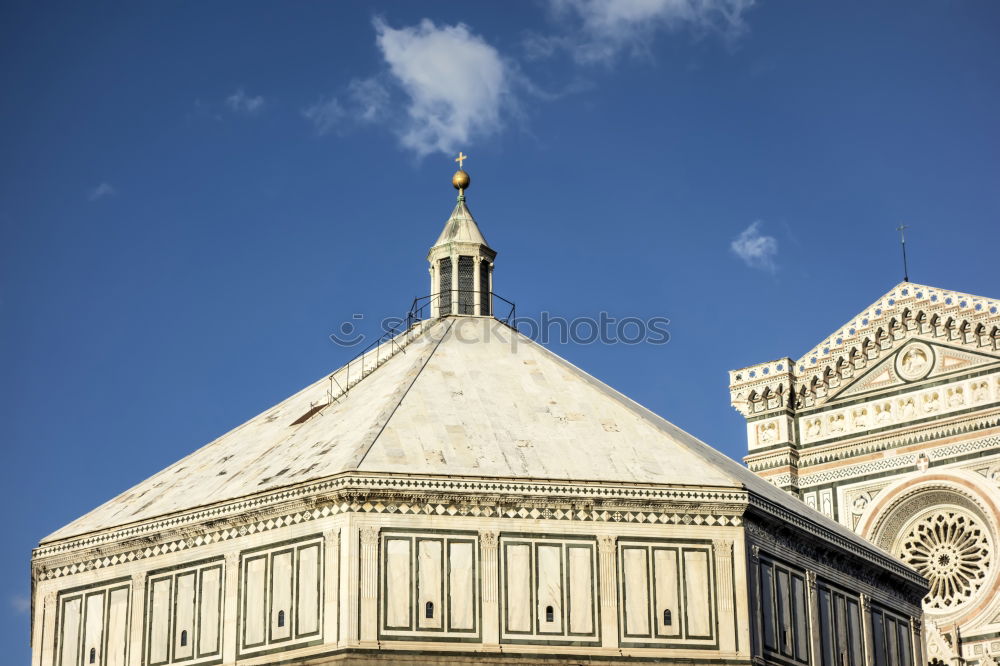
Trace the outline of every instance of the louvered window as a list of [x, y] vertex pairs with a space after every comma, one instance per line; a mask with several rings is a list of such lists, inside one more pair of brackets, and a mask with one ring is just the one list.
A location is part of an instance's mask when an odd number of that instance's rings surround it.
[[489, 262], [484, 260], [479, 263], [480, 281], [480, 313], [483, 315], [491, 315], [491, 310], [490, 305], [491, 301], [490, 297], [489, 270]]
[[458, 263], [458, 302], [459, 306], [458, 310], [459, 314], [474, 314], [475, 293], [474, 292], [474, 266], [473, 257], [469, 256], [460, 256]]
[[444, 258], [440, 260], [439, 269], [439, 315], [451, 314], [451, 296], [452, 274], [452, 263], [450, 258]]

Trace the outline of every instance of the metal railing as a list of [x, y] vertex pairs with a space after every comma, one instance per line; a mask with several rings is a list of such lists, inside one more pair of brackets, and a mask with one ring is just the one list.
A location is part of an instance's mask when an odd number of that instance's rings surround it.
[[[441, 304], [441, 293], [415, 298], [405, 319], [405, 328], [390, 327], [378, 338], [370, 343], [343, 366], [329, 376], [330, 385], [327, 391], [327, 403], [323, 405], [311, 404], [309, 411], [292, 425], [300, 424], [322, 411], [348, 393], [350, 389], [393, 356], [400, 352], [405, 353], [405, 347], [423, 332], [415, 325], [432, 317], [433, 306]], [[509, 307], [504, 317], [493, 315], [500, 322], [511, 328], [516, 328], [516, 304], [492, 292], [488, 292], [490, 313], [494, 313], [494, 298]], [[437, 314], [451, 314], [456, 305], [455, 294], [472, 294], [474, 300], [470, 303], [464, 301], [462, 305], [470, 310], [462, 314], [475, 314], [475, 303], [479, 302], [480, 291], [456, 290], [452, 292], [441, 292], [449, 295], [450, 312]]]
[[[415, 298], [412, 303], [406, 322], [408, 328], [415, 322], [431, 318], [434, 312], [439, 316], [454, 314], [471, 315], [475, 314], [476, 303], [480, 303], [480, 295], [488, 295], [488, 312], [482, 313], [484, 316], [491, 315], [499, 321], [511, 328], [516, 328], [516, 304], [493, 292], [482, 292], [475, 290], [452, 290]], [[497, 301], [507, 306], [505, 316], [497, 314], [495, 305]], [[464, 293], [472, 295], [472, 301], [463, 301], [461, 297]], [[446, 308], [448, 312], [441, 312], [442, 307]]]

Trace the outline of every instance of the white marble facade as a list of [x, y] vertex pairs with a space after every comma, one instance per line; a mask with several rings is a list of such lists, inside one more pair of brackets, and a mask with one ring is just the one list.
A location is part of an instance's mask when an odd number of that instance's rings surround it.
[[1000, 655], [1000, 577], [995, 554], [1000, 527], [1000, 321], [998, 300], [902, 282], [797, 361], [787, 358], [730, 372], [733, 405], [746, 417], [750, 468], [812, 507], [909, 563], [929, 579], [930, 591], [924, 601], [929, 657], [949, 663], [975, 664]]

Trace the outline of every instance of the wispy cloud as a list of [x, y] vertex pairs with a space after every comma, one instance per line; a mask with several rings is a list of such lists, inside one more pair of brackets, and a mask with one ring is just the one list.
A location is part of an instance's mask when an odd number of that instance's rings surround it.
[[92, 202], [98, 201], [106, 198], [115, 196], [117, 193], [116, 189], [110, 184], [106, 182], [102, 182], [91, 190], [88, 195], [88, 200]]
[[265, 101], [264, 97], [259, 95], [255, 96], [247, 95], [244, 89], [240, 88], [226, 98], [225, 103], [233, 112], [248, 115], [254, 115], [264, 108]]
[[496, 49], [463, 24], [439, 26], [427, 19], [414, 26], [395, 29], [379, 19], [375, 20], [376, 42], [388, 67], [391, 78], [407, 95], [406, 117], [399, 128], [400, 143], [422, 156], [435, 152], [451, 153], [468, 144], [473, 137], [489, 136], [503, 126], [502, 111], [513, 103], [509, 67]]
[[30, 611], [31, 603], [28, 597], [21, 595], [15, 595], [9, 598], [10, 607], [16, 615], [22, 615], [26, 614]]
[[777, 268], [775, 261], [778, 251], [778, 243], [774, 237], [763, 235], [760, 231], [762, 224], [759, 220], [752, 223], [731, 242], [730, 249], [750, 267], [774, 273]]
[[531, 35], [525, 44], [529, 57], [544, 57], [562, 49], [567, 50], [580, 63], [613, 63], [621, 53], [639, 54], [648, 52], [652, 41], [658, 32], [665, 30], [677, 30], [683, 27], [705, 32], [717, 32], [731, 37], [745, 30], [744, 14], [754, 4], [754, 0], [550, 0], [551, 7], [558, 21], [568, 28], [555, 35]]
[[342, 133], [360, 124], [369, 124], [387, 120], [390, 114], [390, 92], [378, 78], [353, 79], [340, 96], [322, 97], [315, 103], [302, 110], [302, 115], [313, 124], [317, 134], [324, 135], [334, 132]]

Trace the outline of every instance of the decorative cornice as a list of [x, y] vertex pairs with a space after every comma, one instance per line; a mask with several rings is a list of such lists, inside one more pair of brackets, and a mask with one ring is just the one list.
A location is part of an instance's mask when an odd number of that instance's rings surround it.
[[731, 490], [712, 488], [618, 484], [597, 482], [591, 483], [575, 483], [540, 481], [504, 481], [447, 477], [420, 477], [347, 473], [315, 482], [178, 513], [116, 528], [42, 544], [33, 550], [33, 559], [133, 539], [155, 540], [162, 532], [193, 527], [196, 534], [201, 533], [200, 524], [234, 518], [248, 524], [255, 522], [255, 516], [305, 504], [330, 503], [333, 498], [362, 499], [374, 493], [397, 501], [436, 494], [442, 498], [471, 496], [487, 497], [495, 504], [510, 495], [509, 501], [524, 502], [524, 496], [531, 496], [544, 503], [549, 496], [567, 501], [580, 500], [595, 503], [610, 500], [634, 502], [743, 503], [746, 493], [736, 488]]
[[747, 493], [742, 491], [717, 491], [659, 488], [628, 488], [612, 497], [582, 501], [566, 497], [482, 496], [450, 494], [383, 492], [359, 493], [353, 490], [277, 507], [278, 511], [269, 514], [261, 511], [183, 528], [182, 532], [167, 530], [155, 539], [147, 537], [138, 540], [126, 538], [119, 543], [101, 542], [95, 546], [85, 546], [48, 553], [35, 552], [33, 574], [36, 580], [45, 580], [118, 565], [209, 545], [342, 514], [432, 515], [560, 521], [701, 526], [740, 526], [747, 503]]

